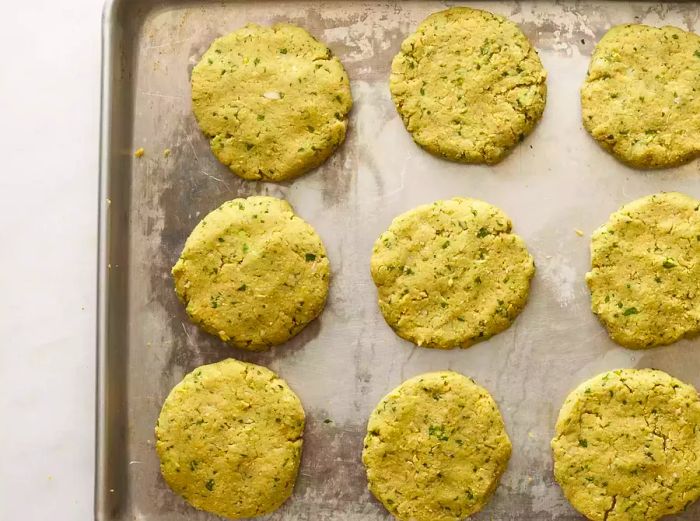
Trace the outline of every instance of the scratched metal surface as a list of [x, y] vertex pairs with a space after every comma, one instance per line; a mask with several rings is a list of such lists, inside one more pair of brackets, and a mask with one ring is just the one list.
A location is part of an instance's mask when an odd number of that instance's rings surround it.
[[[308, 415], [303, 460], [294, 496], [267, 520], [385, 520], [391, 518], [369, 494], [360, 457], [366, 419], [379, 399], [402, 380], [425, 371], [449, 368], [470, 376], [490, 390], [499, 404], [514, 446], [511, 462], [492, 501], [474, 520], [580, 520], [553, 481], [549, 444], [559, 406], [569, 390], [584, 379], [610, 368], [655, 366], [699, 387], [700, 349], [697, 339], [644, 352], [628, 351], [612, 343], [590, 311], [584, 276], [589, 262], [588, 235], [623, 203], [658, 190], [681, 190], [700, 197], [699, 162], [668, 171], [636, 172], [617, 163], [591, 140], [580, 125], [578, 91], [594, 44], [611, 25], [634, 21], [696, 30], [698, 4], [501, 2], [470, 3], [505, 15], [519, 24], [538, 49], [549, 75], [547, 108], [538, 129], [502, 163], [494, 167], [458, 165], [432, 157], [413, 144], [391, 102], [387, 82], [391, 59], [402, 41], [426, 15], [454, 2], [203, 2], [191, 3], [115, 0], [105, 9], [100, 310], [100, 413], [95, 515], [102, 520], [208, 520], [213, 516], [195, 511], [169, 491], [160, 477], [153, 442], [153, 427], [161, 404], [171, 387], [196, 366], [232, 356], [268, 366], [282, 375], [301, 397]], [[324, 166], [293, 182], [276, 185], [239, 180], [214, 159], [191, 114], [189, 76], [194, 63], [214, 38], [249, 22], [289, 21], [303, 26], [329, 45], [348, 69], [355, 102], [346, 143]], [[418, 348], [398, 338], [381, 318], [368, 268], [372, 243], [396, 215], [419, 204], [459, 195], [481, 198], [505, 209], [536, 259], [537, 269], [528, 306], [510, 329], [470, 349], [444, 352]], [[328, 249], [332, 270], [330, 297], [323, 315], [287, 344], [257, 355], [231, 349], [191, 325], [175, 296], [169, 273], [190, 231], [204, 214], [230, 198], [264, 193], [289, 199], [300, 215], [318, 230]], [[699, 504], [676, 519], [700, 519]], [[138, 146], [147, 151], [141, 160], [132, 156]]]

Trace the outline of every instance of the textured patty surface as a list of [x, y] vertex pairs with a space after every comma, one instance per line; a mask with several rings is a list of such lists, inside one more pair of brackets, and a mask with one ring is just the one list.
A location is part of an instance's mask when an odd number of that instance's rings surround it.
[[688, 161], [700, 154], [700, 36], [671, 26], [659, 28], [634, 24], [617, 26], [608, 31], [597, 45], [592, 57], [587, 77], [581, 90], [581, 99], [584, 125], [593, 138], [620, 160], [638, 168], [655, 168], [675, 166]]
[[534, 48], [516, 25], [502, 17], [485, 11], [462, 7], [454, 7], [431, 15], [420, 24], [417, 30], [404, 41], [392, 64], [390, 87], [395, 105], [413, 139], [431, 153], [456, 161], [470, 163], [497, 163], [534, 128], [544, 109], [546, 98], [546, 74]]
[[407, 380], [382, 399], [370, 416], [363, 454], [370, 490], [394, 516], [403, 521], [458, 521], [482, 509], [495, 489], [510, 457], [511, 446], [497, 405], [487, 391], [463, 375], [449, 371], [424, 374]]
[[321, 313], [325, 303], [329, 284], [329, 264], [323, 243], [313, 228], [294, 213], [292, 208], [285, 200], [264, 196], [230, 200], [207, 215], [195, 228], [187, 240], [179, 259], [172, 270], [176, 291], [193, 322], [233, 346], [251, 350], [258, 350], [284, 342], [295, 335]]
[[646, 369], [622, 369], [601, 374], [583, 383], [568, 396], [560, 412], [552, 445], [555, 476], [573, 507], [593, 521], [653, 521], [665, 515], [679, 512], [700, 497], [700, 400], [695, 389], [661, 371]]
[[592, 269], [585, 277], [591, 293], [592, 310], [606, 327], [612, 339], [625, 347], [634, 348], [647, 348], [672, 343], [683, 337], [696, 334], [700, 329], [700, 201], [680, 193], [670, 192], [655, 194], [635, 200], [611, 215], [609, 221], [593, 233], [591, 244]]
[[303, 29], [289, 24], [277, 24], [269, 28], [250, 24], [234, 32], [215, 40], [192, 71], [192, 104], [194, 113], [201, 129], [210, 139], [211, 149], [217, 158], [239, 177], [253, 180], [280, 181], [296, 177], [322, 164], [345, 138], [348, 114], [352, 104], [349, 80], [341, 63], [324, 44], [318, 41]]
[[395, 218], [386, 232], [382, 233], [375, 243], [371, 260], [371, 273], [378, 290], [379, 306], [388, 324], [403, 338], [422, 346], [445, 349], [470, 346], [507, 328], [527, 302], [530, 281], [535, 271], [533, 260], [521, 238], [511, 232], [511, 221], [500, 209], [477, 199], [455, 198], [420, 206]]
[[197, 368], [173, 388], [163, 405], [155, 430], [157, 451], [161, 464], [161, 473], [171, 489], [196, 508], [233, 519], [259, 516], [276, 510], [292, 493], [300, 462], [305, 416], [299, 399], [286, 383], [270, 370], [253, 364], [229, 359]]

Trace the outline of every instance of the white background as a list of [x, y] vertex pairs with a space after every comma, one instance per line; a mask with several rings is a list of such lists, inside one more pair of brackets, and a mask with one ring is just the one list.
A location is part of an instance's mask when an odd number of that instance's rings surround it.
[[0, 75], [0, 250], [0, 375], [0, 521], [89, 520], [92, 516], [94, 451], [95, 315], [100, 57], [100, 18], [103, 0], [89, 0], [12, 2], [0, 0], [0, 44], [5, 56]]

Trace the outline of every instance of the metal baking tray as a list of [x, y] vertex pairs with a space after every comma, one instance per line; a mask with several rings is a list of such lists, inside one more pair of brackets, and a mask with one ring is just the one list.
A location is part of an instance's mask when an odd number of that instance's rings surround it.
[[[450, 368], [470, 376], [489, 390], [500, 405], [514, 448], [510, 464], [491, 502], [474, 520], [583, 520], [568, 504], [553, 478], [549, 445], [559, 407], [567, 393], [583, 380], [605, 370], [622, 367], [655, 367], [700, 387], [700, 340], [685, 340], [671, 346], [636, 352], [615, 345], [589, 310], [589, 296], [583, 279], [589, 265], [589, 234], [623, 203], [658, 190], [678, 190], [700, 197], [700, 162], [665, 171], [639, 172], [621, 165], [598, 147], [582, 128], [578, 93], [594, 44], [611, 25], [636, 22], [695, 30], [700, 16], [698, 3], [575, 2], [503, 1], [468, 3], [504, 15], [519, 24], [536, 47], [548, 72], [548, 103], [539, 127], [497, 166], [467, 166], [432, 157], [412, 142], [393, 106], [387, 84], [391, 60], [403, 40], [427, 14], [461, 2], [324, 1], [186, 2], [175, 0], [110, 0], [104, 11], [100, 212], [96, 520], [170, 521], [215, 519], [188, 506], [161, 481], [152, 432], [163, 399], [180, 378], [198, 365], [234, 357], [271, 367], [285, 378], [302, 399], [308, 418], [301, 471], [292, 498], [266, 520], [388, 520], [392, 518], [369, 493], [360, 456], [367, 417], [382, 395], [407, 378], [426, 371]], [[265, 24], [286, 21], [303, 26], [331, 47], [350, 73], [354, 102], [346, 143], [322, 167], [290, 183], [274, 184], [239, 180], [214, 158], [191, 113], [189, 76], [193, 65], [215, 37], [229, 32], [249, 21]], [[535, 258], [537, 269], [527, 307], [509, 330], [466, 350], [440, 351], [416, 347], [396, 336], [380, 316], [368, 266], [373, 241], [397, 214], [423, 203], [455, 196], [472, 196], [504, 208]], [[191, 325], [175, 295], [169, 272], [187, 236], [202, 216], [228, 199], [263, 193], [286, 198], [323, 237], [331, 261], [332, 279], [328, 303], [322, 315], [289, 343], [260, 354], [234, 350]], [[674, 519], [700, 520], [700, 503]], [[146, 149], [142, 159], [133, 157], [138, 147]]]

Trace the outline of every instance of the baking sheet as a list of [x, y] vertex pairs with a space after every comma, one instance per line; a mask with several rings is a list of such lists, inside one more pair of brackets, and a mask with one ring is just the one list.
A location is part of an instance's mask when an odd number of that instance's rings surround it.
[[[581, 126], [578, 93], [594, 44], [611, 25], [634, 22], [696, 30], [700, 10], [697, 3], [475, 2], [467, 4], [502, 14], [519, 24], [537, 48], [549, 75], [547, 107], [540, 125], [505, 161], [494, 167], [459, 165], [433, 157], [413, 144], [391, 102], [387, 84], [391, 60], [401, 42], [427, 14], [461, 2], [366, 2], [358, 1], [200, 2], [111, 0], [104, 13], [100, 248], [98, 430], [96, 517], [101, 520], [207, 520], [216, 518], [188, 507], [160, 478], [152, 431], [163, 399], [184, 374], [199, 365], [233, 357], [268, 366], [286, 379], [302, 400], [308, 416], [301, 472], [292, 498], [268, 520], [387, 520], [392, 518], [369, 494], [360, 456], [367, 417], [380, 398], [403, 380], [422, 372], [449, 368], [471, 376], [490, 391], [499, 404], [514, 447], [510, 464], [492, 501], [474, 520], [580, 520], [553, 480], [549, 444], [558, 410], [567, 392], [583, 380], [605, 370], [622, 367], [655, 367], [700, 387], [700, 342], [685, 340], [671, 346], [636, 353], [613, 344], [590, 310], [584, 278], [589, 262], [588, 235], [624, 202], [659, 190], [679, 190], [700, 197], [699, 161], [669, 171], [637, 172], [617, 163], [591, 140]], [[192, 67], [213, 39], [250, 21], [265, 24], [286, 20], [304, 27], [330, 46], [349, 71], [355, 103], [345, 144], [321, 168], [290, 183], [272, 184], [239, 180], [214, 159], [191, 114], [189, 76]], [[538, 265], [528, 305], [510, 329], [470, 349], [445, 352], [415, 347], [397, 337], [380, 316], [368, 266], [372, 243], [396, 215], [422, 203], [455, 196], [479, 197], [507, 211]], [[290, 343], [261, 354], [231, 349], [191, 325], [175, 295], [169, 273], [189, 233], [202, 216], [230, 198], [264, 193], [286, 198], [323, 238], [332, 265], [332, 284], [325, 312]], [[700, 519], [699, 503], [675, 519]], [[132, 153], [141, 146], [146, 154], [137, 160]]]

